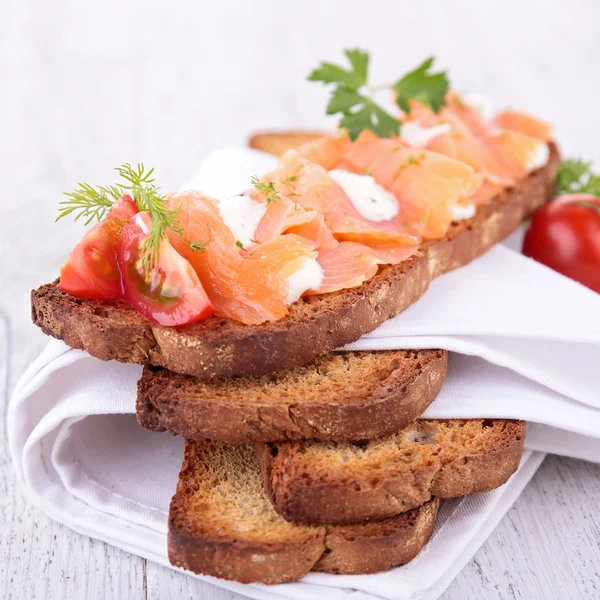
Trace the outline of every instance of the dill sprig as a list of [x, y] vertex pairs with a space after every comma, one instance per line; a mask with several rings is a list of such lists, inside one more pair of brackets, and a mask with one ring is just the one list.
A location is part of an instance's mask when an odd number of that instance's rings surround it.
[[127, 192], [132, 196], [139, 210], [149, 212], [152, 224], [148, 238], [144, 241], [141, 251], [141, 265], [147, 275], [156, 265], [161, 240], [167, 237], [168, 229], [182, 236], [183, 231], [177, 220], [180, 208], [170, 209], [164, 196], [159, 193], [160, 188], [155, 185], [154, 168], [147, 171], [142, 163], [133, 168], [128, 162], [114, 169], [125, 182], [107, 186], [92, 186], [86, 183], [79, 183], [79, 188], [73, 192], [65, 193], [68, 199], [61, 202], [57, 221], [70, 214], [75, 213], [75, 221], [85, 217], [87, 226], [94, 219], [101, 220], [117, 199]]
[[251, 180], [252, 184], [258, 192], [262, 193], [265, 197], [265, 201], [267, 205], [273, 202], [280, 200], [279, 191], [276, 189], [274, 181], [261, 181], [257, 176], [253, 176]]
[[66, 192], [64, 195], [70, 199], [59, 202], [59, 213], [55, 221], [56, 221], [76, 211], [75, 222], [84, 217], [86, 226], [95, 219], [101, 220], [112, 205], [115, 200], [122, 196], [122, 191], [116, 186], [100, 186], [94, 187], [86, 183], [80, 182], [78, 184], [79, 188], [72, 192]]
[[146, 172], [142, 163], [138, 163], [137, 168], [133, 168], [128, 162], [123, 165], [115, 169], [120, 176], [127, 181], [128, 185], [119, 185], [122, 189], [131, 193], [140, 211], [147, 211], [151, 218], [152, 225], [148, 237], [144, 242], [142, 247], [141, 258], [142, 267], [145, 273], [149, 273], [156, 265], [160, 243], [167, 235], [168, 229], [179, 235], [183, 235], [183, 230], [176, 219], [181, 208], [168, 209], [166, 198], [159, 193], [159, 188], [154, 183], [153, 168]]
[[202, 243], [198, 242], [188, 242], [190, 249], [194, 252], [198, 251], [203, 252], [207, 249], [208, 245], [211, 241], [211, 239], [206, 240], [208, 241]]

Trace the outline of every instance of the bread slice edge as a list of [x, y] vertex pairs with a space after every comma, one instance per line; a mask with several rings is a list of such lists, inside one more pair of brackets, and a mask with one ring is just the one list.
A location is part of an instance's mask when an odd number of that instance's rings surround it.
[[[449, 498], [489, 491], [503, 485], [518, 468], [523, 453], [526, 428], [525, 421], [485, 420], [470, 419], [463, 421], [468, 424], [487, 423], [492, 427], [502, 427], [502, 431], [489, 437], [489, 442], [495, 445], [475, 450], [466, 447], [446, 456], [443, 461], [436, 458], [440, 450], [433, 444], [427, 450], [431, 455], [430, 460], [416, 466], [410, 463], [403, 463], [403, 447], [393, 448], [394, 441], [390, 442], [390, 451], [381, 465], [366, 467], [357, 472], [338, 460], [334, 466], [324, 457], [320, 462], [313, 453], [308, 460], [303, 449], [313, 441], [259, 444], [255, 446], [265, 487], [277, 512], [287, 520], [313, 524], [344, 524], [389, 518], [427, 502], [432, 497]], [[423, 423], [454, 424], [460, 420], [422, 420]], [[417, 421], [412, 427], [417, 429], [421, 421]]]
[[[136, 411], [138, 421], [146, 430], [165, 431], [190, 439], [210, 439], [235, 443], [312, 438], [324, 440], [359, 440], [383, 437], [403, 428], [420, 416], [437, 396], [446, 377], [448, 352], [440, 350], [386, 351], [370, 353], [369, 359], [383, 355], [395, 365], [385, 378], [370, 385], [369, 396], [358, 394], [352, 385], [333, 396], [326, 393], [320, 401], [303, 402], [302, 376], [293, 395], [287, 385], [275, 400], [272, 395], [279, 392], [275, 384], [260, 402], [250, 402], [232, 390], [229, 397], [223, 398], [224, 392], [210, 396], [211, 386], [226, 386], [227, 382], [200, 382], [203, 393], [199, 399], [195, 394], [194, 378], [146, 367], [138, 384]], [[297, 370], [318, 377], [319, 367], [331, 354]], [[254, 379], [258, 387], [263, 378], [246, 378], [244, 382], [250, 388]], [[361, 369], [361, 354], [357, 359], [356, 369]], [[310, 385], [311, 377], [304, 377], [306, 386]]]
[[[198, 504], [191, 499], [190, 490], [197, 476], [211, 477], [209, 469], [205, 469], [195, 448], [208, 448], [208, 442], [186, 442], [183, 461], [176, 492], [172, 499], [169, 514], [168, 539], [168, 551], [170, 562], [175, 566], [197, 573], [247, 583], [258, 582], [273, 584], [294, 581], [301, 578], [311, 570], [349, 574], [372, 573], [411, 561], [427, 542], [432, 534], [440, 501], [433, 499], [421, 507], [385, 521], [344, 526], [329, 526], [285, 525], [289, 533], [255, 532], [250, 538], [234, 517], [230, 523], [209, 524], [202, 511], [222, 513], [222, 505], [205, 507], [205, 497]], [[226, 474], [236, 478], [240, 484], [236, 489], [236, 493], [243, 493], [245, 475], [243, 470]], [[266, 509], [276, 515], [265, 495]], [[257, 493], [251, 484], [248, 493]]]

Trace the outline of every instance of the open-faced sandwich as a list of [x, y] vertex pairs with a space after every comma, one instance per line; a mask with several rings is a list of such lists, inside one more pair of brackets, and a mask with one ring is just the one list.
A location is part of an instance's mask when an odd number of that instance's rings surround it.
[[118, 169], [118, 184], [94, 187], [84, 183], [61, 204], [60, 216], [97, 222], [68, 257], [57, 280], [32, 292], [32, 320], [47, 333], [100, 359], [145, 364], [137, 395], [137, 419], [145, 429], [169, 432], [186, 438], [184, 460], [169, 515], [169, 557], [173, 565], [196, 572], [246, 582], [276, 583], [296, 580], [312, 570], [334, 573], [369, 573], [401, 565], [415, 557], [431, 537], [441, 499], [488, 491], [502, 485], [518, 467], [524, 445], [525, 423], [496, 419], [430, 420], [418, 419], [436, 397], [446, 377], [448, 353], [440, 350], [333, 353], [334, 349], [359, 338], [419, 299], [434, 277], [468, 263], [508, 235], [551, 197], [560, 158], [548, 124], [516, 111], [494, 112], [484, 97], [452, 91], [445, 73], [433, 71], [431, 58], [390, 86], [397, 115], [379, 105], [367, 80], [368, 54], [358, 50], [346, 51], [349, 68], [323, 63], [309, 77], [333, 86], [327, 113], [342, 115], [334, 133], [300, 132], [255, 135], [251, 145], [280, 157], [272, 172], [255, 176], [237, 196], [214, 199], [195, 189], [162, 195], [151, 170], [126, 164]]
[[32, 292], [33, 320], [47, 333], [99, 358], [151, 364], [202, 377], [259, 375], [305, 363], [326, 352], [353, 341], [406, 308], [424, 293], [433, 277], [469, 262], [510, 233], [550, 196], [560, 157], [547, 123], [510, 110], [493, 114], [480, 98], [452, 92], [444, 73], [432, 73], [431, 58], [391, 87], [401, 111], [397, 118], [384, 111], [366, 93], [368, 55], [358, 50], [347, 52], [350, 70], [325, 63], [310, 75], [335, 86], [327, 112], [343, 114], [339, 129], [282, 154], [275, 171], [253, 179], [239, 196], [215, 199], [193, 189], [162, 196], [151, 171], [126, 165], [118, 169], [120, 184], [96, 187], [83, 184], [63, 202], [60, 215], [100, 221], [82, 240], [68, 258], [57, 281]]

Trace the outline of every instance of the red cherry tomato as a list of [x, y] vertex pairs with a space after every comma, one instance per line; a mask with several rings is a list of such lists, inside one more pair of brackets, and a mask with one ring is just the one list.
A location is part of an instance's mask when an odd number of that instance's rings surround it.
[[136, 203], [130, 195], [126, 194], [115, 202], [103, 220], [93, 227], [83, 238], [70, 254], [66, 262], [61, 268], [59, 288], [78, 297], [105, 300], [115, 300], [122, 297], [119, 269], [116, 262], [115, 251], [118, 239], [124, 226], [138, 210]]
[[156, 267], [145, 277], [140, 258], [142, 243], [147, 239], [152, 224], [148, 213], [142, 212], [135, 215], [124, 228], [118, 243], [116, 252], [118, 265], [121, 273], [124, 298], [136, 311], [149, 320], [160, 325], [169, 326], [181, 325], [200, 320], [212, 314], [213, 307], [196, 273], [190, 263], [178, 253], [167, 239], [161, 240]]
[[524, 239], [523, 250], [524, 254], [577, 281], [600, 294], [600, 198], [586, 194], [562, 195], [551, 201], [535, 213]]

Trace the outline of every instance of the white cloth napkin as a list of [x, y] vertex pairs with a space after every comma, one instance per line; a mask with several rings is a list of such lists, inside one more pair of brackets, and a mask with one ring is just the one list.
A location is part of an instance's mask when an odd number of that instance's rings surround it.
[[[261, 600], [282, 597], [298, 600], [326, 596], [333, 599], [400, 598], [436, 599], [484, 541], [526, 485], [548, 451], [598, 461], [600, 456], [600, 361], [599, 296], [504, 247], [497, 247], [470, 265], [436, 280], [423, 298], [404, 313], [350, 347], [360, 349], [441, 347], [457, 351], [451, 358], [447, 382], [425, 415], [431, 417], [509, 417], [529, 420], [525, 454], [518, 472], [499, 490], [444, 503], [431, 541], [420, 555], [407, 566], [370, 576], [338, 576], [311, 573], [300, 582], [271, 587], [259, 585], [247, 586], [206, 577], [215, 584]], [[53, 340], [22, 377], [15, 390], [8, 412], [9, 443], [18, 478], [29, 499], [53, 518], [73, 529], [166, 565], [166, 529], [168, 504], [175, 487], [182, 451], [181, 439], [142, 430], [135, 421], [135, 386], [141, 372], [140, 366], [101, 362]], [[263, 173], [273, 167], [273, 159], [253, 151], [233, 147], [213, 153], [187, 187], [199, 187], [218, 197], [246, 188], [251, 175]]]

